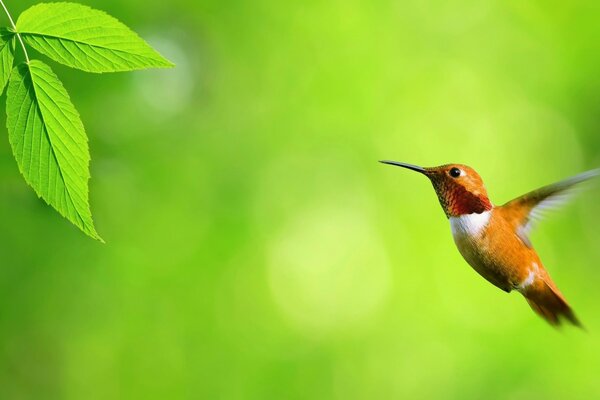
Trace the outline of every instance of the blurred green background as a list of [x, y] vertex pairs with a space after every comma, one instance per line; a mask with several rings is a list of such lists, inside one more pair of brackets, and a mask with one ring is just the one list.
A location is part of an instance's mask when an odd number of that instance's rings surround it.
[[[500, 204], [529, 190], [600, 165], [600, 3], [596, 1], [307, 1], [87, 1], [83, 3], [106, 11], [125, 22], [178, 65], [172, 70], [100, 75], [85, 74], [47, 61], [64, 82], [87, 127], [92, 155], [91, 205], [104, 246], [86, 237], [38, 199], [19, 174], [7, 140], [0, 140], [0, 399], [378, 399], [411, 398], [587, 399], [600, 397], [600, 208], [598, 184], [537, 228], [532, 238], [546, 266], [589, 332], [569, 328], [557, 332], [534, 314], [520, 295], [503, 293], [476, 275], [455, 250], [447, 222], [429, 183], [420, 175], [376, 163], [382, 157], [430, 166], [451, 162], [467, 163], [480, 171], [493, 201]], [[37, 2], [6, 0], [14, 16]]]

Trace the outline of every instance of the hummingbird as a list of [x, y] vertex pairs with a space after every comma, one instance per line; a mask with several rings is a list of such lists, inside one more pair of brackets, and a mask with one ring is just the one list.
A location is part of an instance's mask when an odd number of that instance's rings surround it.
[[579, 184], [600, 174], [600, 169], [591, 170], [553, 184], [537, 189], [514, 199], [500, 206], [492, 205], [481, 177], [474, 169], [462, 164], [450, 164], [427, 168], [401, 162], [383, 160], [379, 162], [401, 167], [421, 173], [431, 181], [443, 210], [450, 223], [451, 232], [455, 243], [461, 255], [472, 268], [489, 282], [507, 293], [515, 290], [523, 295], [531, 308], [551, 325], [558, 326], [565, 319], [576, 326], [582, 327], [574, 312], [544, 267], [529, 238], [529, 233], [534, 225], [541, 219], [545, 211], [562, 203], [570, 196]]

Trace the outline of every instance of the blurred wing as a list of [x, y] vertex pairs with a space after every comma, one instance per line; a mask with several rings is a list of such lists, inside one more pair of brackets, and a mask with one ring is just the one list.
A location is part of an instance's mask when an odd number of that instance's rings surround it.
[[534, 225], [544, 217], [548, 210], [556, 209], [567, 202], [577, 192], [579, 188], [578, 184], [600, 175], [600, 169], [594, 169], [564, 180], [538, 189], [528, 193], [509, 202], [502, 206], [515, 220], [518, 227], [517, 232], [523, 241], [530, 246], [528, 235]]

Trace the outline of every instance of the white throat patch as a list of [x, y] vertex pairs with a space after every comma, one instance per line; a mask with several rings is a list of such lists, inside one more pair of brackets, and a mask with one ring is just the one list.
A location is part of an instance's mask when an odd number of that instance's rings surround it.
[[475, 213], [463, 215], [458, 217], [450, 217], [449, 219], [453, 236], [461, 236], [465, 235], [470, 237], [479, 235], [488, 224], [491, 216], [491, 211], [485, 211], [480, 214]]

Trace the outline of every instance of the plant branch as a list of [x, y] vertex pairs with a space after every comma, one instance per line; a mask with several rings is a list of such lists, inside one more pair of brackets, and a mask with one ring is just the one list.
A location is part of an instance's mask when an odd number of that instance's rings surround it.
[[28, 65], [30, 61], [28, 55], [25, 45], [20, 34], [17, 30], [16, 26], [10, 14], [3, 1], [1, 0], [0, 1], [0, 3], [6, 14], [19, 41], [23, 50], [24, 54], [27, 63]]

